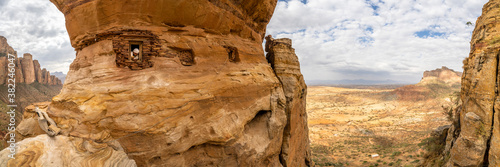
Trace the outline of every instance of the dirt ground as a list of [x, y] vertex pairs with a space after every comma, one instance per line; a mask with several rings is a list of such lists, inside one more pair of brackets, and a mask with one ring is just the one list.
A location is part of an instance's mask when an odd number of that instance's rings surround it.
[[416, 166], [422, 161], [425, 150], [423, 143], [424, 139], [428, 138], [431, 132], [439, 126], [450, 124], [442, 106], [452, 105], [449, 96], [445, 95], [438, 98], [421, 101], [403, 101], [398, 99], [391, 89], [364, 88], [364, 89], [313, 86], [308, 88], [307, 103], [308, 120], [313, 160], [317, 166]]

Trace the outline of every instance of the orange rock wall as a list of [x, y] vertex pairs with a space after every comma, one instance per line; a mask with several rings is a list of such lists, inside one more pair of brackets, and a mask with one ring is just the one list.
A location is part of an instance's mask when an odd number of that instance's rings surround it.
[[[265, 28], [273, 13], [277, 0], [246, 1], [232, 0], [155, 0], [141, 1], [137, 0], [123, 1], [95, 0], [51, 0], [64, 14], [72, 45], [77, 51], [76, 59], [71, 65], [63, 89], [45, 108], [61, 129], [59, 136], [68, 136], [100, 145], [102, 149], [122, 150], [138, 166], [299, 166], [310, 165], [305, 110], [305, 85], [298, 69], [298, 59], [291, 51], [286, 55], [277, 54], [275, 58], [294, 60], [291, 65], [276, 63], [280, 68], [272, 68], [264, 54], [262, 43]], [[143, 41], [143, 59], [139, 62], [127, 62], [122, 56], [129, 54], [130, 42]], [[47, 141], [38, 138], [39, 133], [23, 133], [15, 131], [20, 136], [21, 144], [30, 145], [31, 140]], [[64, 161], [60, 157], [38, 160], [28, 156], [18, 158], [29, 162], [36, 161], [41, 164], [50, 161]], [[75, 150], [75, 163], [85, 164], [86, 150]], [[19, 129], [29, 129], [37, 124], [26, 121]], [[91, 162], [117, 162], [104, 157]], [[36, 156], [50, 152], [41, 148], [33, 148], [39, 152]], [[42, 70], [42, 77], [48, 73]]]

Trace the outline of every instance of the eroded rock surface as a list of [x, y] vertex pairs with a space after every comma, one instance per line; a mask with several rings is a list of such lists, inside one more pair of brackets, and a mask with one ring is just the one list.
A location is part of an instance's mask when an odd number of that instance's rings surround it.
[[478, 18], [475, 29], [472, 36], [470, 56], [464, 60], [464, 73], [462, 77], [462, 81], [461, 96], [462, 106], [457, 110], [454, 122], [448, 131], [446, 140], [446, 144], [440, 161], [446, 162], [445, 166], [484, 166], [495, 167], [500, 166], [500, 122], [499, 118], [500, 100], [498, 87], [500, 75], [499, 61], [500, 31], [500, 24], [496, 21], [500, 16], [500, 0], [491, 0], [484, 5], [482, 15]]
[[[73, 47], [77, 49], [77, 57], [71, 65], [62, 92], [43, 108], [62, 130], [60, 135], [97, 143], [104, 149], [110, 148], [119, 152], [117, 145], [139, 166], [310, 166], [305, 107], [306, 87], [300, 74], [297, 57], [291, 51], [287, 54], [276, 54], [275, 60], [288, 60], [283, 62], [274, 61], [274, 70], [266, 59], [262, 47], [263, 36], [276, 4], [276, 0], [248, 1], [226, 0], [189, 0], [114, 1], [96, 0], [50, 0], [65, 14], [67, 27]], [[20, 131], [37, 125], [33, 120], [25, 119], [15, 132], [22, 142], [44, 133], [33, 131]], [[137, 59], [130, 57], [133, 46], [142, 50]], [[39, 156], [45, 152], [39, 152], [31, 156]]]
[[309, 138], [307, 122], [306, 103], [307, 87], [300, 71], [300, 66], [298, 58], [295, 54], [295, 51], [292, 47], [292, 41], [286, 38], [280, 39], [274, 39], [270, 36], [266, 36], [266, 44], [267, 58], [283, 86], [283, 88], [287, 102], [285, 110], [288, 118], [286, 127], [285, 128], [281, 157], [282, 163], [288, 166], [312, 166], [312, 162], [310, 158]]

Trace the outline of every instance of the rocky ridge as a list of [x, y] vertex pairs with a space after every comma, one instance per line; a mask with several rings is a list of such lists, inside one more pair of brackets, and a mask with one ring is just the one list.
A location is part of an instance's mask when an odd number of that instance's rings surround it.
[[0, 35], [0, 85], [7, 83], [8, 73], [8, 54], [15, 55], [16, 63], [16, 83], [23, 83], [30, 84], [34, 82], [50, 85], [62, 85], [62, 82], [58, 78], [53, 75], [49, 75], [51, 73], [44, 68], [42, 70], [38, 61], [39, 60], [33, 60], [33, 56], [31, 54], [27, 53], [24, 54], [23, 57], [17, 57], [17, 52], [7, 43], [7, 39]]
[[[311, 166], [305, 106], [306, 86], [301, 75], [297, 57], [287, 39], [268, 40], [271, 53], [266, 61], [262, 47], [263, 34], [276, 6], [277, 0], [250, 1], [222, 0], [207, 1], [203, 0], [122, 1], [80, 0], [51, 0], [65, 15], [67, 27], [73, 47], [77, 50], [77, 56], [70, 68], [62, 91], [50, 102], [36, 105], [53, 119], [62, 132], [52, 140], [46, 140], [45, 133], [36, 129], [39, 125], [32, 110], [27, 110], [23, 116], [23, 120], [15, 132], [21, 150], [15, 159], [6, 159], [7, 149], [0, 152], [2, 166], [14, 166], [18, 164], [44, 164], [54, 162], [67, 167], [68, 159], [72, 159], [71, 166], [86, 166], [90, 163], [116, 165], [122, 161], [128, 166], [305, 166]], [[65, 148], [74, 153], [66, 157], [47, 156], [53, 148], [43, 147], [25, 147], [35, 145], [69, 145], [67, 140], [83, 144]], [[132, 47], [141, 48], [139, 59], [129, 59]], [[109, 155], [127, 155], [96, 157], [93, 153], [105, 152]]]

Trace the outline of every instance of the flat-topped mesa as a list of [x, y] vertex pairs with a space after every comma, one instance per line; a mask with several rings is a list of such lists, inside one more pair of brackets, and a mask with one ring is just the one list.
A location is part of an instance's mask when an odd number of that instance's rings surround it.
[[457, 72], [452, 69], [447, 68], [446, 66], [442, 66], [441, 68], [438, 68], [434, 70], [429, 71], [425, 71], [423, 75], [424, 79], [426, 77], [440, 77], [446, 75], [448, 74], [446, 73], [453, 73], [455, 77], [456, 76], [457, 76], [461, 77], [462, 73], [463, 72]]
[[420, 82], [421, 84], [437, 82], [443, 82], [452, 85], [457, 84], [455, 85], [459, 85], [461, 81], [462, 72], [457, 72], [444, 66], [441, 68], [429, 71], [425, 71], [422, 78]]
[[[66, 24], [73, 46], [77, 51], [76, 59], [71, 65], [61, 93], [52, 99], [51, 103], [41, 107], [55, 121], [61, 130], [59, 134], [99, 145], [102, 150], [111, 149], [125, 154], [139, 166], [310, 166], [305, 106], [306, 88], [301, 75], [296, 55], [288, 47], [288, 54], [276, 54], [273, 65], [279, 68], [272, 69], [264, 55], [262, 41], [266, 26], [274, 10], [277, 0], [152, 0], [145, 1], [133, 0], [126, 1], [92, 0], [50, 0], [65, 14]], [[56, 148], [34, 148], [25, 150], [38, 153], [15, 159], [27, 165], [34, 161], [38, 164], [48, 164], [52, 162], [64, 162], [65, 157], [33, 158]], [[93, 150], [76, 149], [75, 163], [88, 164], [90, 158], [93, 163], [109, 164], [116, 161], [105, 157], [98, 159], [88, 157]], [[23, 121], [17, 129], [31, 129], [38, 124], [33, 118], [35, 114], [27, 111]], [[20, 139], [41, 135], [37, 131], [16, 131]], [[46, 143], [40, 138], [19, 142], [27, 145], [36, 141]], [[278, 53], [279, 47], [270, 49]], [[0, 166], [2, 166], [2, 156], [0, 151]], [[56, 167], [60, 164], [49, 164]], [[42, 76], [47, 73], [42, 70]]]

